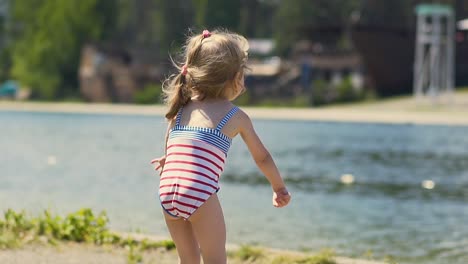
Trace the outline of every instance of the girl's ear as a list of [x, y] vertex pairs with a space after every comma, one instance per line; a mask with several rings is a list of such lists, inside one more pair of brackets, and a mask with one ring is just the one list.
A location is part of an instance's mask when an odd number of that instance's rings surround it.
[[236, 79], [240, 81], [244, 78], [244, 73], [241, 71], [239, 71], [236, 75]]
[[245, 90], [244, 78], [244, 74], [243, 72], [239, 72], [236, 74], [235, 83], [236, 91], [238, 94], [238, 95], [242, 94]]
[[238, 72], [239, 76], [238, 80], [244, 88], [245, 76], [244, 72], [239, 72], [239, 74]]
[[233, 82], [237, 89], [238, 88], [237, 85], [238, 87], [241, 83], [243, 87], [244, 77], [244, 76], [243, 72], [239, 71], [238, 74], [237, 72], [233, 81]]

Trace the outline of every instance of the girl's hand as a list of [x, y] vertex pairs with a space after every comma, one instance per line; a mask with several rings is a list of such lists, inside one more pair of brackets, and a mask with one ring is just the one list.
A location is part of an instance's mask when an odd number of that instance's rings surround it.
[[162, 156], [162, 157], [151, 160], [150, 164], [154, 164], [155, 167], [154, 168], [157, 172], [158, 170], [160, 174], [162, 173], [162, 169], [164, 166], [166, 160], [166, 156]]
[[290, 201], [291, 199], [291, 195], [287, 190], [285, 187], [282, 188], [273, 192], [273, 197], [272, 202], [273, 200], [273, 206], [278, 207], [278, 208], [286, 206]]

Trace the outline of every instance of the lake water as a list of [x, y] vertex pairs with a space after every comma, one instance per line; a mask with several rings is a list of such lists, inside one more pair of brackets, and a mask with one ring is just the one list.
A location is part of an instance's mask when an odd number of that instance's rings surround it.
[[[316, 251], [323, 248], [333, 248], [338, 255], [357, 257], [371, 253], [376, 260], [391, 255], [402, 263], [468, 263], [468, 127], [396, 125], [254, 120], [256, 130], [272, 154], [293, 195], [292, 203], [286, 208], [278, 209], [271, 207], [271, 189], [255, 166], [240, 138], [235, 140], [230, 152], [227, 168], [222, 177], [220, 194], [228, 229], [228, 243], [251, 243], [271, 247]], [[49, 207], [56, 213], [68, 213], [84, 207], [107, 211], [113, 229], [125, 231], [140, 231], [168, 237], [157, 198], [158, 179], [148, 161], [163, 154], [165, 125], [163, 117], [16, 112], [0, 111], [0, 209], [24, 209], [34, 215]], [[355, 183], [351, 185], [341, 184], [340, 177], [344, 174], [354, 174]], [[422, 188], [422, 181], [432, 180], [435, 184], [433, 189]]]

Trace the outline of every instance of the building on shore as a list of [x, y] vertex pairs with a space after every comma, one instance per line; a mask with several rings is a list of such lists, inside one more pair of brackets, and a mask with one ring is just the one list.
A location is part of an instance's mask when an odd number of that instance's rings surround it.
[[149, 62], [143, 60], [144, 54], [130, 51], [116, 45], [109, 45], [105, 46], [101, 45], [88, 44], [82, 48], [81, 59], [79, 70], [80, 90], [82, 95], [86, 100], [94, 102], [120, 102], [129, 103], [134, 102], [134, 97], [135, 93], [141, 90], [148, 84], [160, 83], [164, 73], [163, 69], [158, 64]]

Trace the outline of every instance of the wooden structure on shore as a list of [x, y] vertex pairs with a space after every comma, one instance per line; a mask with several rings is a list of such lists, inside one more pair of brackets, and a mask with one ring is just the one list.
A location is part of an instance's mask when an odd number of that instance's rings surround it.
[[436, 97], [441, 93], [453, 93], [454, 83], [454, 44], [455, 40], [454, 35], [455, 27], [454, 14], [453, 10], [450, 6], [436, 5], [425, 5], [416, 6], [417, 20], [417, 24], [416, 39], [413, 86], [415, 97], [427, 96]]
[[[387, 9], [376, 9], [376, 5], [395, 4], [399, 1], [386, 2], [373, 0], [363, 0], [358, 18], [352, 22], [351, 37], [353, 45], [362, 58], [369, 81], [368, 85], [373, 88], [381, 95], [407, 94], [412, 92], [414, 67], [416, 28], [416, 18], [415, 14], [395, 14]], [[468, 85], [468, 30], [461, 28], [456, 28], [454, 39], [455, 43], [455, 66], [454, 70], [455, 80], [455, 86]], [[468, 0], [453, 0], [456, 21], [468, 18]], [[412, 9], [419, 4], [425, 2], [424, 0], [414, 0], [403, 3], [410, 5]], [[393, 20], [384, 19], [392, 15]]]
[[113, 46], [101, 46], [89, 44], [83, 47], [81, 57], [81, 61], [79, 70], [80, 88], [81, 94], [86, 100], [94, 102], [120, 102], [129, 103], [133, 102], [135, 93], [142, 89], [149, 84], [160, 83], [163, 78], [164, 72], [158, 64], [149, 62], [143, 62], [137, 58], [143, 56], [129, 51], [121, 47]]

